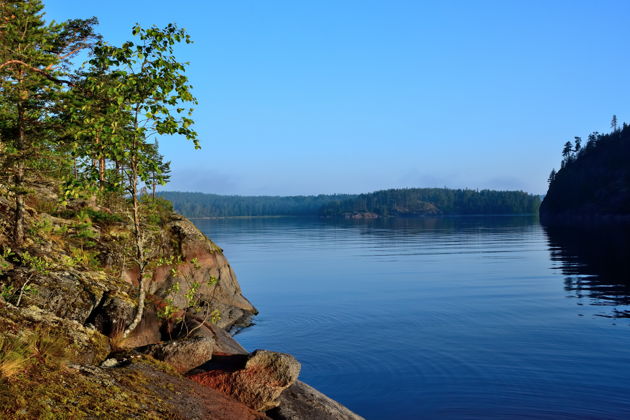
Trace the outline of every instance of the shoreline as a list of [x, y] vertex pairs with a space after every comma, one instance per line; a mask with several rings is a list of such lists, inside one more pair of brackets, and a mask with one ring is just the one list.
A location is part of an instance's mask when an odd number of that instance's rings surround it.
[[539, 217], [538, 213], [499, 213], [497, 214], [442, 214], [420, 215], [407, 216], [403, 215], [389, 216], [379, 216], [371, 218], [355, 218], [342, 216], [296, 215], [271, 215], [249, 216], [215, 216], [193, 217], [181, 215], [190, 220], [213, 220], [236, 219], [283, 219], [287, 218], [296, 219], [315, 219], [328, 221], [341, 220], [365, 220], [388, 219], [414, 219], [437, 218], [477, 217], [523, 217], [527, 216], [534, 217]]

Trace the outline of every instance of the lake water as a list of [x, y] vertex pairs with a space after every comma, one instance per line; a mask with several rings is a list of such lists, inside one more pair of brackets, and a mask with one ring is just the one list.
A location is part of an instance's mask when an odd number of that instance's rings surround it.
[[369, 419], [509, 419], [513, 418], [630, 419], [630, 320], [626, 311], [630, 309], [630, 261], [628, 232], [617, 228], [607, 230], [545, 229], [532, 217], [455, 217], [356, 222], [329, 222], [312, 219], [265, 219], [196, 221], [197, 225], [225, 251], [246, 295], [260, 311], [255, 325], [239, 333], [237, 338], [249, 351], [259, 348], [291, 353], [302, 363], [301, 379]]

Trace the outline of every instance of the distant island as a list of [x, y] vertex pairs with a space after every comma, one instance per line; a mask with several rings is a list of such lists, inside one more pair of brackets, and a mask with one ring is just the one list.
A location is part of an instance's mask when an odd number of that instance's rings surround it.
[[192, 218], [219, 217], [254, 217], [277, 216], [311, 216], [318, 215], [320, 208], [328, 203], [350, 199], [356, 197], [355, 195], [343, 195], [291, 196], [247, 196], [210, 194], [195, 192], [186, 192], [164, 191], [158, 193], [159, 196], [170, 201], [177, 212]]
[[536, 214], [540, 205], [540, 197], [520, 191], [503, 191], [437, 188], [407, 188], [403, 189], [392, 189], [357, 195], [344, 194], [308, 196], [244, 196], [165, 191], [158, 195], [172, 202], [175, 210], [188, 217], [196, 218], [213, 217], [309, 216], [316, 216], [328, 218], [339, 218], [358, 219], [388, 217], [410, 217], [440, 215], [488, 215], [511, 214]]
[[567, 142], [564, 146], [561, 167], [558, 171], [552, 170], [549, 179], [549, 188], [540, 208], [541, 222], [548, 224], [552, 223], [610, 219], [608, 220], [630, 219], [630, 126], [624, 123], [622, 127], [617, 127], [616, 117], [613, 116], [612, 130], [609, 134], [592, 133], [584, 144], [579, 136], [572, 142]]

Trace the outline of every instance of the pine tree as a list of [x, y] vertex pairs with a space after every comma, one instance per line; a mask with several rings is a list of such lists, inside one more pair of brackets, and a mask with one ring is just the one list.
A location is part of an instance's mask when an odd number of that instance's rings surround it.
[[24, 240], [25, 197], [28, 191], [28, 181], [25, 176], [29, 164], [46, 152], [50, 138], [49, 125], [55, 114], [53, 108], [56, 100], [65, 86], [73, 84], [65, 76], [72, 57], [80, 50], [88, 46], [90, 40], [94, 38], [93, 28], [97, 19], [72, 20], [59, 24], [46, 24], [43, 18], [43, 6], [40, 0], [23, 1], [4, 1], [0, 3], [0, 79], [1, 114], [5, 120], [2, 126], [2, 139], [7, 156], [4, 162], [5, 169], [12, 179], [11, 193], [15, 196], [14, 223], [14, 243], [19, 246]]
[[552, 169], [552, 170], [548, 178], [548, 183], [551, 184], [555, 179], [557, 174], [555, 170], [556, 169]]
[[581, 144], [582, 140], [581, 137], [575, 136], [577, 137], [574, 137], [575, 144], [574, 148], [574, 152], [577, 153], [581, 150]]
[[571, 142], [569, 141], [567, 141], [564, 146], [562, 154], [565, 162], [568, 162], [571, 158], [573, 150], [573, 146]]
[[617, 116], [615, 115], [613, 115], [611, 121], [611, 128], [613, 132], [616, 132], [618, 128]]

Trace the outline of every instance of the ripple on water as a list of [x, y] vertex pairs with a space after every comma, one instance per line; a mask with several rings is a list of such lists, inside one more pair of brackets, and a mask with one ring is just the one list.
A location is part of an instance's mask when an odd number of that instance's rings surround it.
[[327, 223], [289, 219], [207, 223], [199, 225], [225, 250], [248, 298], [262, 311], [255, 326], [239, 334], [239, 340], [247, 349], [262, 348], [293, 353], [303, 364], [303, 379], [370, 419], [587, 418], [630, 419], [630, 333], [600, 316], [601, 304], [614, 303], [617, 310], [629, 309], [628, 289], [593, 270], [598, 267], [562, 242], [550, 241], [541, 227], [528, 218], [452, 218], [368, 223]]

